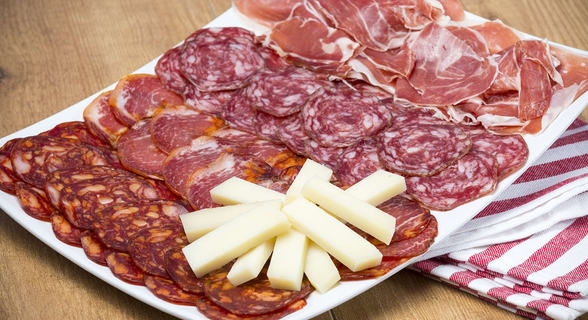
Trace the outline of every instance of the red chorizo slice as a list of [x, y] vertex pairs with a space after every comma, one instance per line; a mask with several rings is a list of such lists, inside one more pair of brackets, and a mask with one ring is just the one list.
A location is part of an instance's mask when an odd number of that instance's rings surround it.
[[80, 239], [82, 247], [87, 257], [92, 261], [98, 264], [106, 266], [106, 252], [107, 248], [100, 240], [92, 230], [86, 230], [81, 233]]
[[197, 111], [212, 115], [217, 117], [222, 115], [223, 106], [235, 92], [234, 90], [217, 91], [205, 92], [199, 91], [195, 86], [189, 83], [186, 87], [183, 93], [184, 103], [187, 106]]
[[303, 156], [309, 156], [306, 152], [305, 145], [306, 141], [311, 139], [302, 129], [302, 120], [300, 116], [296, 116], [287, 119], [282, 123], [278, 130], [277, 134], [282, 143], [289, 147], [294, 152]]
[[302, 286], [300, 291], [291, 291], [272, 288], [264, 269], [255, 280], [254, 279], [236, 287], [231, 284], [227, 277], [230, 268], [226, 266], [213, 272], [204, 277], [204, 291], [205, 295], [209, 300], [230, 312], [237, 315], [261, 315], [277, 311], [309, 295], [312, 291], [310, 284], [307, 279], [303, 280]]
[[407, 188], [407, 192], [414, 198], [427, 208], [435, 210], [450, 210], [458, 206], [479, 198], [494, 191], [497, 184], [497, 172], [498, 164], [495, 157], [487, 153], [475, 150], [470, 152], [437, 175], [428, 177], [410, 177], [406, 180]]
[[240, 130], [231, 128], [221, 128], [214, 131], [209, 134], [210, 136], [219, 138], [233, 142], [235, 142], [242, 146], [243, 145], [251, 141], [258, 140], [258, 136], [245, 131]]
[[152, 120], [150, 126], [151, 135], [156, 145], [164, 152], [168, 154], [174, 149], [188, 145], [193, 140], [199, 137], [215, 130], [224, 125], [224, 121], [220, 118], [205, 114], [191, 109], [185, 106], [176, 106], [167, 108], [159, 112]]
[[123, 252], [127, 252], [129, 238], [141, 230], [156, 227], [167, 225], [182, 225], [178, 215], [184, 214], [188, 212], [182, 205], [174, 201], [160, 200], [141, 200], [141, 201], [119, 204], [111, 206], [95, 212], [94, 216], [93, 229], [100, 240], [109, 247]]
[[129, 237], [128, 246], [128, 251], [136, 265], [144, 271], [150, 274], [165, 278], [170, 277], [165, 268], [165, 253], [169, 250], [176, 247], [188, 245], [188, 241], [181, 225], [176, 224], [144, 229], [136, 232]]
[[253, 155], [269, 164], [273, 169], [274, 174], [279, 175], [282, 170], [294, 165], [303, 165], [306, 159], [290, 151], [285, 145], [273, 143], [265, 140], [256, 140], [246, 144], [240, 152]]
[[77, 140], [56, 137], [40, 136], [34, 136], [21, 139], [13, 146], [11, 156], [12, 165], [16, 174], [24, 181], [42, 189], [46, 176], [51, 172], [62, 169], [98, 165], [107, 165], [108, 162], [104, 155], [97, 148]]
[[383, 132], [378, 139], [378, 155], [380, 160], [389, 170], [406, 175], [417, 176], [431, 176], [436, 174], [465, 155], [470, 150], [472, 143], [471, 138], [457, 127], [452, 125], [414, 125], [405, 127], [393, 127]]
[[23, 210], [30, 216], [36, 219], [44, 221], [49, 221], [52, 214], [56, 209], [52, 206], [43, 190], [23, 182], [16, 182], [15, 189], [17, 198]]
[[392, 116], [385, 106], [372, 94], [348, 89], [323, 87], [319, 89], [311, 96], [301, 112], [303, 129], [314, 141], [325, 147], [346, 147], [352, 145], [364, 137], [375, 136], [390, 126], [392, 122]]
[[292, 66], [287, 68], [279, 70], [265, 69], [259, 71], [253, 76], [246, 90], [248, 99], [254, 109], [270, 114], [276, 117], [285, 117], [299, 112], [312, 94], [321, 87], [331, 85], [329, 81], [318, 80], [315, 73], [299, 67]]
[[148, 289], [158, 298], [168, 302], [180, 305], [186, 305], [193, 306], [200, 297], [201, 299], [201, 295], [194, 294], [183, 290], [175, 283], [168, 279], [150, 275], [145, 273], [144, 280], [145, 284]]
[[98, 137], [92, 134], [84, 122], [76, 121], [71, 122], [67, 122], [61, 123], [57, 125], [52, 129], [45, 132], [44, 131], [44, 135], [49, 136], [60, 137], [62, 138], [79, 140], [94, 146], [110, 147], [110, 144], [102, 140]]
[[377, 147], [377, 141], [371, 137], [360, 141], [354, 145], [349, 147], [338, 157], [337, 161], [336, 174], [343, 185], [350, 186], [360, 181], [371, 174], [377, 171], [385, 168], [380, 162], [378, 158]]
[[109, 103], [113, 112], [119, 120], [128, 126], [134, 125], [137, 121], [147, 117], [153, 116], [157, 111], [170, 106], [183, 105], [183, 101], [182, 97], [167, 89], [162, 83], [157, 76], [146, 74], [131, 74], [120, 79], [117, 85], [110, 95], [109, 99]]
[[112, 167], [117, 169], [121, 169], [125, 170], [124, 166], [121, 163], [119, 158], [118, 157], [118, 153], [116, 149], [114, 149], [106, 147], [95, 147], [100, 150], [105, 157], [108, 163], [108, 165]]
[[286, 168], [280, 172], [279, 177], [280, 180], [282, 180], [286, 181], [291, 184], [296, 178], [302, 167], [302, 165], [295, 165]]
[[270, 165], [254, 156], [229, 153], [225, 153], [207, 166], [194, 172], [188, 181], [186, 193], [187, 199], [196, 210], [215, 207], [219, 205], [214, 203], [210, 195], [210, 190], [232, 177], [237, 177], [251, 182], [255, 182], [269, 178], [272, 173], [272, 169]]
[[183, 44], [180, 60], [181, 70], [185, 77], [201, 91], [215, 91], [239, 89], [246, 86], [251, 76], [265, 66], [265, 62], [257, 51], [254, 43], [249, 39], [242, 37], [234, 37], [208, 32], [204, 32]]
[[345, 150], [345, 148], [323, 147], [313, 140], [308, 139], [305, 143], [305, 151], [309, 158], [329, 168], [334, 171], [336, 171], [338, 158]]
[[498, 164], [498, 177], [499, 181], [503, 179], [519, 169], [526, 163], [529, 153], [528, 147], [524, 139], [519, 134], [511, 135], [495, 135], [488, 132], [483, 133], [472, 136], [473, 145], [472, 149], [486, 152], [496, 157]]
[[256, 113], [247, 99], [245, 90], [242, 89], [235, 92], [226, 102], [223, 106], [222, 116], [226, 123], [231, 127], [240, 130], [252, 133], [255, 133], [254, 121]]
[[69, 221], [78, 228], [87, 229], [92, 229], [92, 226], [94, 213], [107, 207], [118, 203], [129, 202], [144, 199], [157, 199], [159, 194], [147, 183], [142, 180], [133, 178], [118, 178], [108, 177], [81, 181], [63, 188], [60, 193], [60, 208]]
[[14, 171], [10, 157], [12, 148], [20, 138], [7, 141], [0, 149], [0, 190], [10, 194], [15, 194], [15, 184], [21, 180], [18, 176]]
[[196, 277], [189, 264], [182, 250], [182, 247], [177, 247], [167, 251], [165, 254], [165, 269], [177, 285], [178, 284], [182, 290], [196, 294], [204, 294], [203, 283], [203, 279]]
[[158, 61], [155, 67], [155, 72], [156, 74], [167, 89], [179, 95], [182, 95], [188, 83], [187, 79], [183, 75], [180, 70], [180, 60], [181, 48], [178, 46], [167, 51]]
[[85, 109], [83, 115], [84, 121], [89, 131], [101, 139], [109, 142], [112, 147], [116, 148], [118, 139], [128, 128], [127, 126], [118, 120], [112, 111], [109, 102], [110, 95], [112, 91], [108, 91], [103, 93], [93, 100]]
[[375, 245], [383, 255], [383, 260], [395, 260], [405, 258], [410, 258], [424, 254], [433, 243], [438, 233], [438, 226], [436, 218], [432, 214], [426, 228], [420, 233], [414, 237], [400, 241], [393, 242], [389, 246], [382, 243]]
[[167, 155], [157, 147], [152, 138], [150, 131], [151, 118], [138, 121], [133, 127], [120, 137], [118, 145], [118, 154], [121, 164], [128, 170], [143, 176], [155, 179], [162, 179], [162, 170], [163, 162]]
[[105, 256], [107, 264], [113, 275], [119, 279], [127, 283], [135, 285], [143, 285], [145, 273], [140, 269], [136, 266], [131, 257], [128, 253], [124, 253], [111, 249], [107, 249]]
[[414, 237], [421, 233], [428, 225], [431, 215], [429, 210], [421, 207], [419, 204], [401, 195], [398, 195], [379, 205], [376, 207], [396, 218], [396, 223], [395, 232], [391, 242], [400, 241]]
[[338, 261], [334, 260], [336, 266], [339, 272], [342, 281], [355, 281], [378, 278], [386, 274], [396, 267], [407, 261], [409, 259], [403, 258], [404, 259], [390, 260], [383, 260], [380, 265], [370, 268], [355, 272], [352, 271], [344, 265]]
[[51, 203], [55, 208], [59, 208], [60, 202], [60, 191], [66, 186], [85, 180], [95, 179], [109, 177], [127, 177], [131, 178], [135, 175], [126, 171], [110, 167], [111, 166], [90, 166], [88, 167], [63, 169], [55, 171], [46, 176], [44, 187], [46, 194]]
[[278, 131], [280, 126], [289, 119], [294, 117], [298, 117], [298, 114], [293, 115], [286, 117], [277, 117], [267, 113], [261, 111], [257, 111], [254, 120], [254, 124], [255, 130], [257, 135], [263, 139], [276, 143], [282, 143], [278, 135]]
[[241, 147], [227, 140], [213, 137], [203, 136], [192, 141], [190, 145], [173, 150], [164, 161], [162, 171], [166, 184], [175, 192], [186, 197], [186, 185], [192, 173], [197, 170], [207, 166], [219, 157], [222, 153], [236, 151]]
[[50, 218], [53, 232], [56, 238], [62, 242], [74, 246], [81, 247], [81, 238], [80, 240], [82, 230], [76, 227], [69, 222], [59, 211], [55, 210], [52, 214]]
[[205, 297], [204, 297], [197, 300], [196, 305], [199, 311], [206, 317], [213, 320], [237, 320], [241, 319], [270, 320], [277, 320], [282, 318], [303, 308], [306, 304], [306, 300], [299, 300], [278, 311], [266, 314], [253, 316], [242, 316], [233, 314], [214, 303]]
[[166, 181], [157, 180], [146, 178], [144, 179], [156, 190], [159, 199], [165, 200], [178, 201], [182, 200], [182, 198], [171, 190], [165, 182]]

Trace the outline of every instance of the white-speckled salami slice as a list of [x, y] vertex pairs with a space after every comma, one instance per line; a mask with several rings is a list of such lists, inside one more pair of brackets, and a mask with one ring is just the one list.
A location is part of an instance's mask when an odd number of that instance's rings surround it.
[[337, 163], [336, 174], [343, 185], [350, 186], [360, 181], [366, 177], [380, 169], [384, 170], [385, 168], [380, 162], [378, 158], [377, 145], [377, 141], [371, 137], [360, 141], [354, 145], [347, 148], [338, 158]]
[[305, 142], [311, 138], [302, 130], [302, 119], [298, 116], [294, 116], [284, 121], [279, 128], [277, 134], [280, 140], [293, 151], [303, 156], [309, 157], [305, 149]]
[[150, 130], [152, 119], [148, 118], [139, 121], [129, 130], [120, 137], [118, 145], [118, 154], [121, 164], [128, 170], [143, 176], [155, 179], [162, 180], [162, 165], [167, 155], [157, 147], [152, 138]]
[[287, 117], [277, 117], [267, 113], [258, 110], [254, 119], [254, 124], [257, 135], [263, 139], [276, 143], [282, 143], [278, 135], [278, 131], [281, 125], [287, 121], [292, 118], [298, 118], [298, 113]]
[[233, 90], [205, 92], [199, 91], [195, 86], [190, 83], [186, 87], [183, 93], [184, 101], [185, 105], [195, 110], [215, 116], [221, 116], [222, 114], [223, 106], [235, 91]]
[[495, 135], [488, 132], [483, 133], [472, 136], [473, 145], [471, 150], [477, 150], [486, 152], [495, 156], [498, 163], [498, 179], [501, 180], [513, 173], [523, 166], [527, 160], [529, 152], [528, 147], [524, 139], [519, 134], [511, 135]]
[[235, 92], [226, 102], [223, 107], [222, 116], [225, 121], [230, 127], [255, 134], [255, 130], [254, 119], [256, 114], [255, 110], [251, 108], [249, 101], [247, 99], [245, 90], [242, 89]]
[[167, 51], [158, 61], [155, 67], [155, 72], [167, 89], [179, 95], [183, 94], [188, 82], [181, 72], [180, 69], [180, 61], [181, 47], [176, 47]]
[[437, 118], [434, 116], [435, 112], [430, 110], [419, 108], [414, 108], [405, 108], [404, 112], [396, 116], [393, 121], [393, 126], [397, 128], [415, 125], [444, 125], [451, 124], [446, 121], [442, 119]]
[[308, 154], [309, 158], [321, 164], [326, 166], [336, 172], [338, 158], [345, 150], [345, 148], [323, 147], [313, 140], [310, 139], [305, 142], [305, 153]]

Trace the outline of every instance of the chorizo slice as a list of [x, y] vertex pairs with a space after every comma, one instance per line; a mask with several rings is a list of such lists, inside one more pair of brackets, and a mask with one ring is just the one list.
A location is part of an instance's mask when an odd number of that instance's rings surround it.
[[203, 283], [203, 279], [196, 277], [189, 264], [182, 250], [182, 247], [177, 247], [167, 251], [165, 254], [165, 269], [174, 281], [175, 283], [179, 285], [182, 290], [196, 294], [204, 294]]
[[[383, 260], [396, 260], [404, 258], [410, 258], [424, 254], [433, 243], [438, 233], [438, 224], [436, 218], [431, 215], [428, 223], [425, 229], [414, 237], [400, 241], [392, 242], [389, 246], [382, 243], [375, 245], [383, 255]], [[374, 238], [372, 241], [378, 242]]]
[[394, 217], [396, 220], [395, 232], [392, 239], [392, 242], [399, 241], [415, 237], [425, 229], [429, 223], [431, 216], [430, 211], [422, 207], [417, 203], [409, 199], [402, 195], [398, 195], [377, 206], [376, 207]]
[[271, 320], [277, 320], [282, 318], [303, 308], [307, 304], [305, 300], [302, 299], [297, 301], [278, 311], [266, 314], [253, 316], [244, 316], [236, 315], [221, 307], [204, 297], [197, 300], [196, 305], [199, 311], [205, 316], [210, 319], [217, 320], [236, 320], [240, 319]]
[[24, 182], [17, 182], [15, 186], [16, 196], [23, 210], [30, 216], [36, 219], [49, 222], [52, 214], [56, 209], [51, 204], [45, 193], [42, 189], [35, 187]]
[[53, 232], [56, 238], [62, 242], [72, 246], [81, 247], [81, 233], [83, 230], [76, 227], [69, 222], [59, 211], [55, 210], [52, 214], [50, 218]]
[[336, 266], [339, 272], [342, 281], [355, 281], [378, 278], [386, 274], [396, 267], [409, 260], [403, 257], [403, 259], [389, 260], [383, 260], [380, 265], [370, 268], [359, 271], [354, 272], [338, 261], [334, 260]]
[[84, 122], [78, 121], [71, 121], [58, 124], [53, 128], [43, 133], [43, 135], [78, 140], [89, 144], [95, 146], [110, 147], [110, 144], [93, 134], [88, 128]]
[[306, 159], [294, 153], [285, 146], [286, 145], [273, 143], [265, 140], [257, 140], [245, 144], [243, 148], [240, 152], [253, 155], [269, 164], [273, 169], [274, 174], [279, 175], [283, 169], [296, 165], [303, 165]]
[[147, 288], [158, 298], [168, 302], [180, 305], [186, 305], [193, 306], [200, 297], [201, 299], [201, 295], [194, 294], [183, 290], [175, 283], [171, 280], [164, 278], [147, 274], [145, 274], [144, 278], [144, 282]]
[[107, 248], [100, 240], [95, 233], [91, 230], [86, 230], [81, 233], [80, 238], [82, 247], [87, 257], [92, 261], [100, 265], [106, 266], [106, 252]]
[[144, 285], [144, 281], [145, 273], [140, 269], [136, 266], [131, 257], [128, 253], [124, 253], [111, 249], [107, 249], [105, 256], [107, 264], [113, 275], [119, 279], [127, 283], [135, 285]]
[[10, 157], [11, 155], [12, 148], [20, 138], [7, 141], [0, 149], [0, 190], [10, 194], [15, 194], [15, 186], [17, 182], [22, 180], [18, 176], [14, 171]]

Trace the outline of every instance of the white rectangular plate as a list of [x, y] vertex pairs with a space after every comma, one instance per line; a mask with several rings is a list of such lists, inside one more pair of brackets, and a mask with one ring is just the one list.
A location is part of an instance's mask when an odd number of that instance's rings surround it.
[[[87, 259], [82, 249], [64, 244], [55, 238], [50, 224], [32, 218], [25, 213], [14, 196], [0, 192], [0, 207], [17, 222], [39, 239], [59, 253], [84, 269], [122, 291], [152, 306], [177, 317], [184, 319], [205, 319], [194, 307], [174, 305], [157, 298], [148, 291], [145, 287], [126, 284], [113, 276], [108, 268], [96, 264]], [[560, 114], [556, 120], [539, 136], [526, 136], [525, 139], [529, 147], [530, 154], [526, 166], [500, 183], [496, 191], [492, 194], [467, 204], [448, 212], [432, 212], [439, 222], [439, 233], [432, 248], [446, 238], [458, 228], [470, 220], [513, 182], [551, 145], [582, 111], [588, 103], [588, 93], [586, 93]], [[370, 280], [340, 283], [325, 294], [320, 294], [316, 291], [310, 295], [307, 301], [308, 305], [301, 310], [284, 318], [288, 320], [297, 319], [307, 319], [318, 315], [347, 301], [380, 283], [410, 264], [418, 258], [414, 258], [396, 268], [386, 275], [377, 279]], [[56, 114], [33, 125], [1, 139], [0, 145], [13, 138], [31, 136], [50, 129], [60, 123], [68, 121], [82, 120], [83, 111], [88, 104], [102, 92], [114, 89], [116, 83], [76, 104]], [[230, 9], [210, 23], [205, 27], [225, 27], [232, 26], [245, 27]], [[154, 68], [159, 57], [134, 72], [154, 74]], [[566, 47], [565, 48], [579, 54], [588, 55], [588, 52]], [[468, 19], [484, 20], [484, 19], [468, 13]]]

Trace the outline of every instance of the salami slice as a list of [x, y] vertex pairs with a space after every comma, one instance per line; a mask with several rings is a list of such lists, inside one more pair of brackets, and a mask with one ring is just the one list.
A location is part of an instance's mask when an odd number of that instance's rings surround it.
[[383, 260], [380, 265], [370, 268], [355, 272], [352, 271], [344, 265], [338, 261], [334, 260], [336, 266], [339, 272], [342, 281], [356, 281], [377, 278], [383, 276], [389, 272], [396, 267], [409, 260], [407, 259], [398, 259], [396, 260]]
[[278, 55], [274, 50], [267, 47], [261, 45], [257, 45], [257, 50], [264, 60], [267, 68], [276, 71], [281, 70], [287, 68], [292, 65], [283, 58]]
[[108, 91], [103, 93], [93, 100], [85, 109], [83, 115], [84, 121], [89, 131], [101, 139], [109, 142], [112, 147], [116, 148], [117, 146], [118, 139], [128, 128], [127, 126], [118, 120], [112, 111], [109, 103], [109, 99], [112, 91]]
[[208, 299], [204, 297], [197, 300], [196, 305], [199, 311], [206, 317], [213, 320], [237, 320], [241, 319], [270, 320], [277, 320], [282, 318], [303, 308], [306, 304], [306, 300], [299, 300], [278, 311], [266, 314], [253, 316], [254, 317], [246, 317], [235, 315], [215, 304]]
[[280, 172], [279, 179], [282, 180], [286, 181], [291, 184], [296, 178], [302, 167], [302, 165], [295, 165], [286, 168]]
[[215, 116], [221, 116], [222, 114], [223, 106], [230, 98], [235, 91], [233, 90], [205, 92], [200, 91], [193, 85], [190, 82], [186, 87], [183, 93], [184, 101], [185, 105], [197, 111], [198, 111]]
[[422, 232], [428, 224], [431, 216], [430, 211], [422, 207], [417, 203], [401, 195], [397, 195], [376, 207], [396, 218], [396, 224], [395, 231], [392, 242], [413, 238]]
[[84, 122], [76, 121], [68, 122], [61, 123], [57, 125], [52, 129], [45, 132], [44, 135], [64, 138], [69, 139], [79, 140], [94, 146], [99, 146], [110, 147], [110, 144], [100, 139], [96, 136], [91, 133], [88, 129]]
[[395, 96], [394, 95], [386, 91], [367, 82], [361, 80], [358, 80], [354, 81], [347, 81], [352, 88], [359, 91], [368, 92], [374, 94], [377, 98], [381, 100], [393, 98]]
[[472, 142], [468, 135], [455, 126], [449, 125], [414, 125], [405, 127], [393, 127], [383, 132], [378, 141], [378, 153], [381, 163], [385, 165], [387, 169], [406, 175], [415, 176], [433, 176], [463, 156], [470, 150]]
[[183, 75], [180, 70], [180, 61], [181, 47], [176, 47], [167, 51], [158, 61], [155, 67], [155, 72], [156, 74], [167, 89], [179, 95], [182, 95], [187, 85], [188, 81]]
[[219, 138], [230, 141], [235, 142], [242, 146], [248, 142], [253, 141], [259, 139], [259, 137], [255, 135], [248, 132], [243, 131], [231, 128], [221, 128], [210, 133], [209, 136]]
[[254, 121], [256, 113], [254, 109], [252, 109], [246, 95], [246, 91], [243, 89], [235, 92], [226, 102], [223, 107], [222, 116], [226, 123], [231, 127], [240, 130], [252, 133], [255, 133], [255, 125]]
[[336, 171], [338, 158], [345, 150], [345, 148], [323, 147], [313, 140], [308, 139], [305, 143], [305, 151], [311, 159], [329, 168], [334, 171]]
[[52, 206], [43, 190], [23, 182], [16, 182], [15, 189], [17, 198], [23, 210], [30, 216], [36, 219], [44, 221], [50, 221], [51, 216], [55, 208]]
[[419, 108], [404, 108], [406, 109], [403, 113], [396, 116], [393, 122], [393, 126], [397, 128], [416, 125], [446, 125], [450, 123], [442, 119], [436, 118], [433, 111], [425, 109]]
[[236, 151], [241, 147], [224, 139], [212, 137], [204, 136], [192, 141], [189, 146], [176, 149], [170, 153], [163, 163], [163, 176], [167, 185], [175, 192], [180, 195], [187, 196], [186, 189], [186, 185], [190, 177], [193, 172], [206, 166], [214, 161], [223, 153]]
[[269, 178], [271, 174], [272, 170], [270, 165], [254, 156], [229, 153], [225, 153], [207, 166], [194, 172], [190, 177], [187, 183], [186, 195], [189, 202], [196, 210], [215, 207], [219, 206], [211, 199], [210, 190], [225, 181], [232, 177], [237, 177], [254, 183]]
[[299, 67], [292, 66], [279, 70], [264, 69], [258, 72], [252, 77], [249, 85], [246, 90], [248, 99], [254, 109], [270, 114], [277, 117], [283, 117], [297, 113], [300, 111], [310, 96], [312, 94], [321, 87], [330, 85], [329, 81], [318, 80], [315, 73]]
[[144, 285], [144, 272], [135, 265], [130, 255], [126, 253], [119, 252], [111, 249], [107, 249], [105, 256], [107, 264], [111, 271], [114, 276], [123, 281], [130, 284], [137, 285]]
[[475, 136], [475, 135], [487, 133], [489, 132], [484, 126], [480, 125], [479, 125], [478, 125], [458, 124], [459, 128], [471, 137]]
[[257, 111], [254, 120], [254, 125], [257, 135], [263, 139], [276, 143], [282, 143], [278, 135], [278, 131], [280, 126], [289, 119], [298, 116], [297, 114], [287, 117], [277, 117], [266, 113], [261, 111]]
[[39, 188], [43, 188], [45, 177], [51, 172], [62, 169], [96, 165], [108, 165], [107, 160], [101, 152], [94, 147], [80, 141], [56, 137], [40, 136], [33, 136], [20, 139], [13, 147], [11, 157], [12, 165], [16, 174], [24, 181]]
[[487, 153], [473, 150], [459, 160], [455, 162], [437, 175], [428, 177], [411, 177], [406, 179], [407, 189], [409, 194], [426, 207], [435, 210], [450, 210], [458, 206], [479, 198], [494, 191], [497, 184], [497, 171], [498, 165], [495, 157]]
[[486, 152], [496, 157], [498, 164], [498, 177], [499, 181], [515, 172], [525, 164], [527, 160], [529, 152], [528, 147], [524, 139], [519, 134], [511, 135], [495, 135], [488, 132], [483, 133], [472, 136], [473, 145], [472, 149]]
[[175, 283], [179, 285], [182, 290], [196, 294], [203, 294], [204, 292], [202, 279], [197, 277], [192, 270], [182, 250], [182, 247], [177, 247], [167, 251], [165, 254], [165, 267], [167, 272], [171, 277]]
[[145, 229], [167, 225], [172, 225], [181, 226], [179, 215], [189, 212], [182, 205], [174, 201], [158, 200], [141, 200], [141, 201], [119, 204], [111, 206], [95, 212], [93, 217], [94, 221], [92, 225], [93, 229], [100, 240], [109, 247], [123, 252], [127, 252], [129, 238], [141, 230]]
[[302, 119], [298, 116], [290, 117], [284, 121], [278, 129], [277, 135], [280, 140], [293, 151], [298, 154], [308, 157], [305, 148], [305, 142], [310, 139], [306, 133], [302, 129]]
[[165, 268], [165, 253], [169, 250], [176, 247], [188, 245], [188, 241], [181, 225], [170, 225], [145, 229], [140, 230], [129, 237], [128, 247], [128, 251], [136, 265], [144, 271], [150, 274], [165, 278], [170, 277]]
[[185, 106], [176, 106], [167, 108], [159, 112], [152, 120], [150, 126], [151, 135], [156, 145], [164, 152], [168, 154], [174, 149], [188, 145], [193, 140], [199, 137], [215, 130], [225, 124], [222, 119], [193, 110]]
[[405, 258], [410, 258], [424, 254], [433, 243], [438, 233], [437, 226], [437, 221], [435, 217], [431, 215], [429, 222], [424, 230], [415, 237], [400, 241], [394, 242], [389, 245], [386, 245], [382, 243], [376, 246], [383, 255], [385, 260], [395, 260]]
[[392, 124], [392, 115], [373, 94], [348, 89], [334, 88], [321, 88], [311, 96], [301, 112], [303, 129], [314, 141], [325, 147], [346, 147], [354, 144], [362, 138], [377, 135]]
[[118, 145], [118, 153], [120, 161], [125, 168], [140, 175], [155, 179], [162, 179], [162, 169], [163, 163], [167, 155], [157, 147], [152, 138], [150, 131], [150, 126], [153, 119], [144, 119], [137, 122], [133, 127], [120, 137]]
[[44, 189], [50, 202], [55, 208], [59, 208], [60, 202], [60, 191], [66, 186], [85, 180], [95, 179], [109, 177], [117, 177], [122, 178], [126, 177], [133, 178], [133, 174], [123, 170], [117, 169], [107, 166], [90, 166], [88, 167], [64, 169], [55, 171], [47, 175], [45, 182]]
[[81, 233], [80, 238], [82, 247], [87, 257], [92, 261], [98, 264], [106, 266], [106, 252], [107, 248], [100, 240], [92, 230], [86, 230]]
[[53, 232], [56, 238], [62, 242], [74, 246], [81, 247], [81, 238], [80, 240], [82, 230], [72, 225], [59, 211], [55, 210], [52, 214], [50, 218]]
[[20, 139], [14, 139], [6, 142], [0, 149], [0, 190], [10, 194], [15, 194], [15, 184], [21, 180], [18, 176], [14, 171], [10, 157], [12, 148]]
[[239, 36], [233, 37], [218, 33], [204, 32], [185, 42], [182, 48], [180, 62], [181, 70], [185, 77], [201, 91], [215, 91], [239, 89], [246, 86], [251, 76], [266, 65], [264, 61], [257, 51], [254, 43], [249, 39]]
[[253, 43], [257, 41], [254, 33], [246, 29], [237, 27], [214, 27], [212, 28], [203, 28], [196, 31], [186, 38], [182, 46], [182, 50], [191, 42], [199, 40], [208, 41], [212, 36], [212, 38], [219, 37], [233, 37], [244, 38], [245, 41], [248, 41]]
[[381, 100], [382, 104], [389, 110], [393, 117], [393, 125], [395, 125], [397, 121], [396, 122], [396, 118], [408, 110], [409, 110], [409, 108], [396, 103], [393, 98], [389, 98]]
[[274, 174], [279, 175], [282, 170], [294, 165], [303, 165], [306, 159], [295, 154], [282, 144], [273, 143], [263, 140], [256, 140], [246, 144], [240, 152], [253, 155], [269, 164], [273, 169]]
[[94, 213], [107, 207], [118, 203], [129, 202], [144, 199], [157, 199], [158, 195], [155, 189], [145, 182], [141, 180], [132, 178], [116, 178], [108, 177], [99, 179], [85, 180], [81, 181], [63, 188], [60, 193], [60, 208], [69, 221], [78, 228], [87, 229], [91, 229], [92, 227]]
[[132, 126], [138, 121], [144, 118], [153, 116], [157, 111], [169, 106], [182, 105], [184, 102], [182, 98], [164, 86], [157, 76], [146, 74], [134, 74], [126, 76], [119, 80], [117, 85], [110, 95], [109, 102], [112, 111], [119, 120], [128, 126]]
[[360, 141], [354, 145], [349, 147], [338, 157], [336, 171], [337, 176], [343, 185], [350, 186], [360, 181], [366, 177], [380, 169], [384, 170], [385, 168], [380, 162], [378, 158], [377, 145], [377, 141], [371, 137]]
[[226, 266], [213, 272], [204, 277], [204, 292], [206, 297], [214, 303], [234, 314], [239, 315], [260, 315], [265, 314], [279, 310], [309, 295], [312, 290], [307, 279], [303, 280], [302, 286], [300, 291], [291, 291], [272, 288], [265, 272], [267, 270], [262, 270], [258, 277], [250, 281], [236, 287], [231, 284], [227, 277], [230, 268]]
[[183, 290], [175, 283], [168, 279], [156, 276], [145, 274], [144, 279], [145, 284], [148, 289], [158, 298], [171, 303], [182, 305], [186, 305], [193, 306], [200, 297], [201, 299], [201, 295], [190, 293]]

